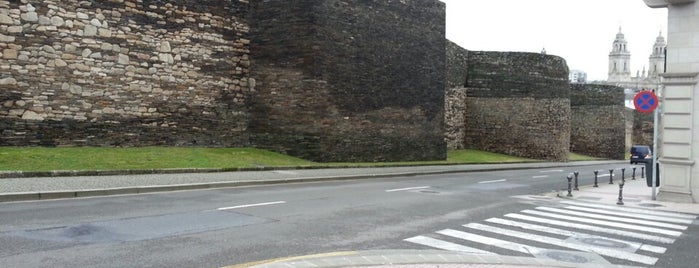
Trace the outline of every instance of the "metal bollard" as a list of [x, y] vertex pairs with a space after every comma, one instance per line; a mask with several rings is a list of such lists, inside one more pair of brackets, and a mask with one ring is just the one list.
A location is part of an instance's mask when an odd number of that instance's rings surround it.
[[574, 190], [579, 191], [578, 184], [578, 177], [579, 173], [580, 172], [576, 171], [574, 173]]
[[613, 174], [614, 176], [613, 171], [615, 170], [611, 169], [609, 170], [610, 176], [609, 175], [610, 179], [609, 184], [614, 184], [613, 181]]
[[632, 170], [632, 180], [635, 180], [635, 177], [636, 167], [633, 167]]
[[624, 184], [625, 183], [621, 182], [619, 184], [619, 195], [617, 205], [624, 205], [623, 200], [623, 188]]
[[572, 180], [573, 178], [571, 174], [570, 173], [567, 177], [568, 182], [568, 186], [567, 190], [568, 192], [567, 197], [573, 197], [571, 188]]
[[600, 171], [596, 170], [594, 172], [594, 183], [593, 187], [598, 187], [598, 172]]
[[622, 177], [621, 178], [622, 182], [625, 182], [625, 168], [623, 168], [621, 169], [622, 173]]
[[642, 166], [641, 169], [641, 178], [645, 178], [645, 166]]

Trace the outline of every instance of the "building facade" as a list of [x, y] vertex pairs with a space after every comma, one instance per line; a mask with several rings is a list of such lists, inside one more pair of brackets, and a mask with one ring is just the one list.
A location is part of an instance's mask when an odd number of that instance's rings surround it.
[[609, 55], [608, 78], [606, 83], [628, 89], [632, 92], [636, 92], [644, 89], [649, 90], [654, 90], [658, 88], [661, 82], [660, 75], [664, 72], [665, 56], [665, 50], [666, 44], [665, 40], [661, 32], [653, 45], [651, 53], [648, 59], [648, 70], [645, 66], [642, 70], [636, 70], [635, 76], [632, 76], [631, 63], [631, 54], [628, 48], [628, 44], [623, 33], [621, 27], [613, 42], [612, 49]]
[[660, 75], [663, 79], [662, 113], [663, 123], [659, 130], [663, 138], [659, 144], [662, 153], [660, 157], [660, 190], [658, 198], [662, 200], [689, 202], [699, 202], [699, 169], [694, 167], [699, 157], [699, 139], [695, 130], [699, 129], [699, 119], [695, 115], [699, 113], [699, 105], [695, 100], [699, 99], [699, 39], [699, 7], [695, 0], [643, 0], [651, 8], [668, 8], [668, 41], [666, 62], [667, 66], [665, 73]]
[[587, 73], [583, 71], [579, 70], [570, 70], [569, 75], [569, 79], [570, 83], [574, 83], [583, 84], [587, 82]]

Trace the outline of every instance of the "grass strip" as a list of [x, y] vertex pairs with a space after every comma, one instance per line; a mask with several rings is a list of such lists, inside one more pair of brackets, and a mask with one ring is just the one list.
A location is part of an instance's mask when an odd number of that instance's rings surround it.
[[[357, 167], [415, 165], [466, 164], [531, 162], [537, 160], [469, 149], [463, 150], [453, 150], [448, 152], [447, 160], [437, 161], [395, 162], [339, 163], [319, 163], [264, 150], [253, 148], [203, 148], [181, 147], [135, 147], [125, 148], [103, 147], [58, 147], [54, 148], [40, 147], [0, 147], [0, 171], [21, 171], [26, 172], [39, 171], [70, 170], [80, 171], [91, 170], [141, 170], [164, 169], [230, 169], [272, 167]], [[571, 154], [571, 160], [596, 160], [598, 159], [576, 154]]]

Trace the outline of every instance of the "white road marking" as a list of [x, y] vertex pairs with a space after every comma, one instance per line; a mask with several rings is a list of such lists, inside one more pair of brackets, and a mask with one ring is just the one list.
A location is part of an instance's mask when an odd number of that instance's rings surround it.
[[671, 244], [675, 242], [675, 240], [670, 238], [652, 235], [643, 234], [643, 233], [625, 231], [616, 229], [607, 228], [590, 225], [574, 223], [530, 216], [513, 213], [503, 215], [506, 217], [535, 222], [553, 225], [570, 228], [585, 230], [596, 232], [605, 233], [614, 235], [625, 236], [644, 240], [662, 243], [667, 244]]
[[623, 207], [616, 206], [611, 206], [599, 204], [590, 203], [586, 202], [570, 201], [562, 201], [562, 203], [580, 206], [599, 208], [628, 212], [632, 212], [641, 214], [652, 215], [667, 217], [671, 217], [687, 219], [695, 220], [697, 217], [696, 215], [692, 215], [680, 213], [659, 211], [652, 210], [648, 209]]
[[600, 255], [637, 262], [650, 265], [654, 265], [658, 259], [656, 258], [643, 255], [615, 250], [610, 249], [606, 247], [600, 247], [576, 244], [567, 242], [559, 239], [544, 236], [525, 233], [476, 223], [471, 223], [463, 226], [473, 229], [495, 233], [528, 240], [548, 244], [574, 249], [589, 252], [593, 252]]
[[621, 216], [635, 218], [657, 221], [669, 222], [674, 223], [685, 224], [689, 225], [693, 223], [693, 219], [685, 219], [671, 218], [664, 216], [657, 216], [638, 213], [627, 213], [619, 211], [612, 211], [600, 209], [590, 208], [575, 206], [567, 206], [566, 209], [570, 209], [574, 210], [590, 212], [611, 215]]
[[446, 230], [437, 231], [437, 233], [442, 234], [448, 236], [483, 244], [497, 247], [509, 250], [527, 254], [531, 254], [535, 252], [539, 251], [539, 249], [534, 247], [498, 239], [488, 237], [469, 233], [464, 232], [450, 229], [444, 229]]
[[495, 180], [485, 181], [477, 182], [480, 184], [484, 184], [495, 183], [508, 181], [505, 179], [498, 179], [500, 180]]
[[389, 192], [406, 191], [414, 190], [425, 189], [430, 188], [430, 186], [423, 186], [419, 187], [413, 187], [405, 188], [393, 189], [387, 190], [384, 192]]
[[286, 201], [278, 201], [274, 202], [261, 203], [253, 204], [249, 204], [236, 206], [219, 208], [216, 210], [220, 211], [229, 210], [235, 209], [252, 207], [263, 206], [271, 205], [282, 204], [286, 203]]
[[469, 247], [458, 244], [445, 241], [423, 236], [417, 236], [403, 240], [410, 242], [439, 249], [461, 252], [492, 255], [498, 255], [491, 252]]
[[534, 176], [531, 178], [546, 178], [551, 176], [548, 175], [542, 175], [538, 176]]
[[488, 222], [504, 225], [522, 228], [528, 230], [532, 230], [556, 235], [560, 235], [572, 237], [577, 236], [583, 236], [589, 238], [593, 238], [600, 239], [609, 240], [622, 243], [627, 244], [631, 246], [635, 249], [639, 249], [655, 253], [659, 253], [661, 254], [666, 252], [666, 248], [634, 242], [616, 239], [607, 237], [599, 236], [588, 234], [569, 231], [561, 229], [555, 228], [539, 225], [520, 222], [497, 218], [492, 218], [485, 220]]
[[554, 218], [587, 223], [592, 224], [602, 225], [633, 230], [648, 232], [672, 236], [679, 237], [682, 233], [678, 231], [674, 231], [663, 229], [648, 227], [634, 225], [622, 223], [591, 219], [571, 216], [568, 216], [533, 210], [524, 210], [520, 212], [541, 216]]
[[650, 221], [638, 219], [632, 219], [610, 216], [601, 215], [590, 213], [574, 211], [562, 209], [553, 208], [549, 207], [537, 207], [536, 210], [542, 210], [556, 213], [565, 214], [584, 217], [619, 222], [631, 223], [666, 228], [682, 230], [686, 230], [688, 226], [684, 226], [668, 223]]

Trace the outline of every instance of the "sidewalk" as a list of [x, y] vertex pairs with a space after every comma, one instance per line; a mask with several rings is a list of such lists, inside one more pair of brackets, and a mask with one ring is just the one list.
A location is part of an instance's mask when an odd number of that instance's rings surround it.
[[563, 200], [568, 199], [614, 206], [621, 206], [631, 208], [640, 208], [648, 210], [659, 210], [686, 213], [695, 214], [699, 215], [699, 204], [689, 203], [681, 203], [662, 201], [662, 197], [660, 193], [660, 187], [656, 187], [656, 200], [652, 200], [652, 187], [648, 187], [645, 178], [637, 178], [633, 180], [627, 177], [622, 190], [622, 200], [623, 205], [618, 205], [619, 199], [619, 187], [620, 177], [615, 176], [614, 180], [614, 184], [609, 184], [609, 180], [605, 178], [598, 183], [599, 187], [588, 186], [580, 187], [580, 191], [572, 191], [573, 197], [566, 197], [568, 191], [561, 191], [557, 193], [552, 193], [548, 196], [558, 196]]

